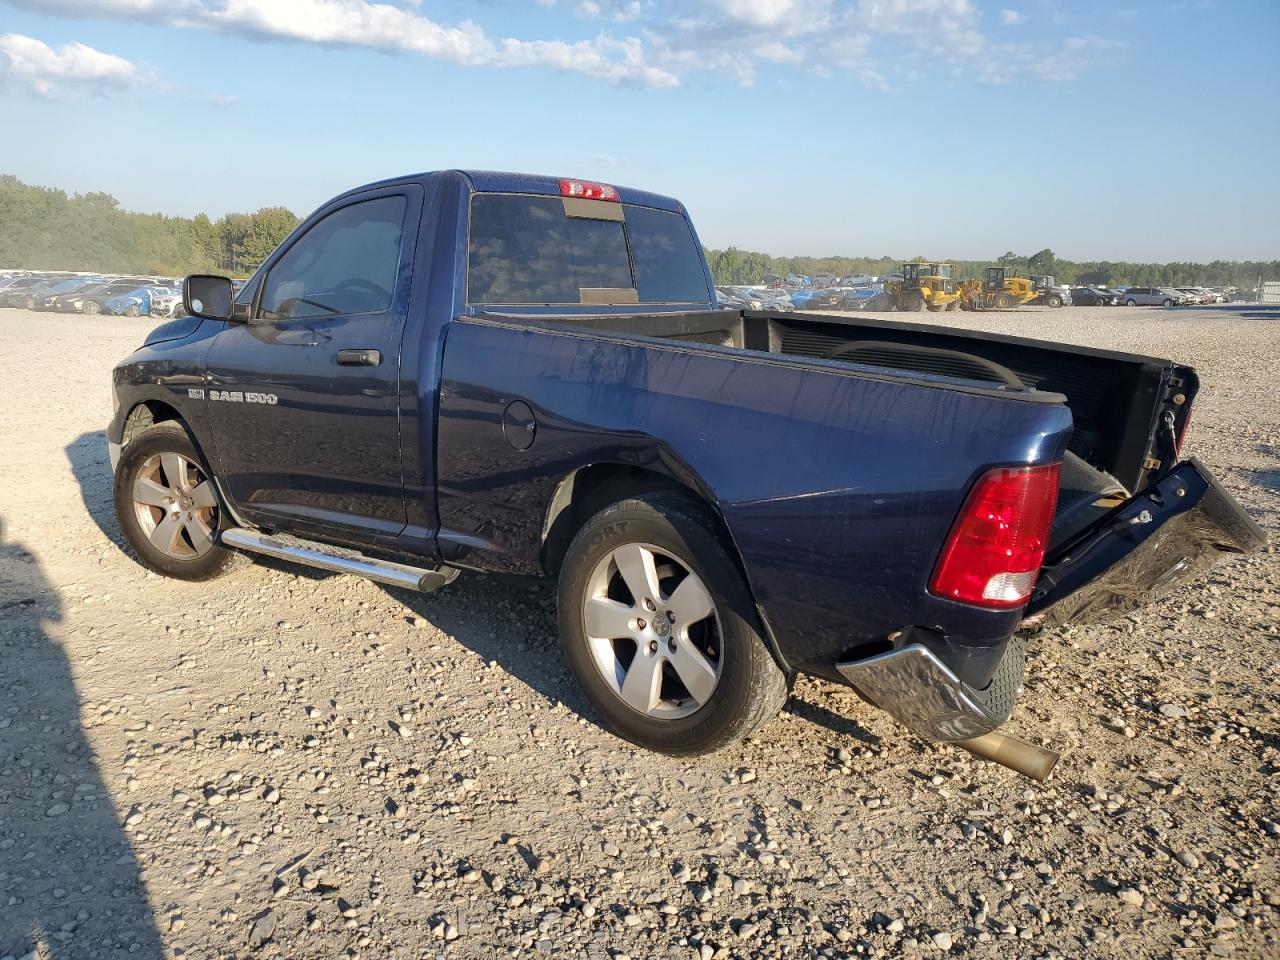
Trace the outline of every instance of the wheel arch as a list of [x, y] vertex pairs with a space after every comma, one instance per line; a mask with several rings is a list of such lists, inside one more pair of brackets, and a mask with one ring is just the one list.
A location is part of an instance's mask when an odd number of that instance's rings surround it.
[[566, 551], [574, 536], [591, 517], [609, 505], [632, 497], [658, 492], [684, 493], [699, 502], [713, 519], [725, 539], [727, 548], [747, 586], [762, 635], [773, 659], [784, 672], [790, 675], [794, 673], [782, 653], [762, 608], [758, 602], [741, 552], [722, 511], [710, 491], [695, 474], [683, 478], [650, 468], [617, 462], [607, 461], [583, 465], [566, 474], [559, 482], [550, 500], [543, 523], [540, 556], [543, 572], [552, 579], [557, 578]]
[[138, 402], [132, 407], [124, 419], [121, 440], [122, 446], [127, 446], [134, 437], [154, 424], [171, 421], [176, 421], [182, 424], [194, 443], [196, 442], [194, 435], [184, 419], [175, 407], [161, 400], [147, 399]]

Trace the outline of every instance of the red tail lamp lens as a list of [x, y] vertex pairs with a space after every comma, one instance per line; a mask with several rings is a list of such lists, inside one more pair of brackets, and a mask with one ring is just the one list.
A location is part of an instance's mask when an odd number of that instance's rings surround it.
[[1059, 484], [1060, 464], [999, 469], [990, 470], [977, 480], [954, 524], [936, 566], [930, 586], [932, 592], [947, 599], [989, 608], [1012, 608], [1025, 603], [1030, 596], [1043, 562], [1056, 506]]

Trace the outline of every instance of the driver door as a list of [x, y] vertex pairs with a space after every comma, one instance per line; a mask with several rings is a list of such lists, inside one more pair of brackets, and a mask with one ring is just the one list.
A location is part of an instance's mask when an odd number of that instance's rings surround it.
[[209, 354], [206, 403], [217, 471], [229, 496], [247, 520], [272, 528], [360, 543], [397, 536], [407, 524], [401, 468], [397, 391], [400, 350], [422, 199], [420, 187], [405, 185], [344, 198], [320, 212], [264, 265], [261, 275], [242, 293], [246, 323], [231, 323], [213, 340]]

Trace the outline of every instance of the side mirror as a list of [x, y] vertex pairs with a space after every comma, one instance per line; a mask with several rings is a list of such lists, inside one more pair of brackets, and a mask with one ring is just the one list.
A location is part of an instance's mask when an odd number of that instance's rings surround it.
[[183, 283], [183, 305], [191, 315], [203, 318], [219, 320], [228, 320], [232, 318], [234, 295], [232, 281], [226, 277], [211, 275], [191, 275], [186, 277]]

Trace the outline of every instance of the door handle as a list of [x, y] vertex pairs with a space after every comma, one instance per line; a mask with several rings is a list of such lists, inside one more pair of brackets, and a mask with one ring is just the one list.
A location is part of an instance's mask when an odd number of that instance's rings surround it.
[[378, 366], [381, 361], [380, 351], [373, 349], [340, 349], [337, 353], [337, 362], [342, 365], [363, 366]]

